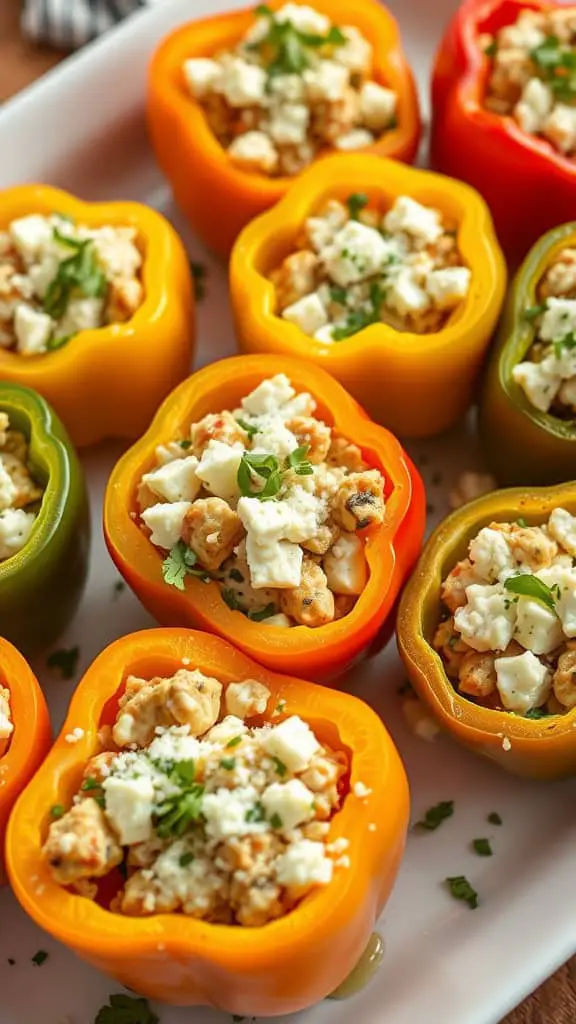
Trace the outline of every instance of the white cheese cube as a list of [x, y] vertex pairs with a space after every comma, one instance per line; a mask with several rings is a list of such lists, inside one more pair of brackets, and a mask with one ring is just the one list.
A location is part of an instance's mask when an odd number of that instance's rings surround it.
[[331, 22], [327, 16], [307, 5], [289, 2], [281, 6], [275, 13], [275, 21], [282, 23], [290, 22], [297, 31], [301, 33], [324, 36], [329, 32]]
[[285, 764], [288, 770], [293, 773], [303, 771], [309, 764], [315, 753], [321, 748], [310, 726], [298, 716], [293, 715], [273, 728], [263, 740], [263, 747], [270, 756], [276, 757]]
[[[267, 787], [262, 796], [262, 803], [265, 809], [267, 818], [274, 828], [283, 831], [289, 831], [313, 817], [314, 794], [300, 779], [292, 779], [285, 783], [273, 783]], [[273, 819], [275, 815], [279, 822], [275, 824]]]
[[157, 496], [169, 502], [187, 501], [192, 502], [196, 497], [202, 484], [196, 475], [196, 470], [199, 464], [198, 459], [193, 456], [188, 457], [171, 460], [158, 468], [143, 475], [142, 480]]
[[382, 86], [371, 80], [363, 81], [360, 91], [360, 110], [362, 121], [367, 128], [376, 134], [386, 129], [395, 116], [397, 105], [397, 94], [392, 90]]
[[498, 584], [490, 586], [472, 584], [466, 588], [467, 604], [457, 609], [454, 616], [455, 628], [470, 647], [479, 652], [494, 650], [505, 650], [513, 636], [516, 619], [516, 604], [510, 599], [511, 595]]
[[576, 299], [569, 299], [550, 296], [546, 301], [546, 309], [542, 316], [539, 332], [539, 337], [544, 341], [552, 341], [559, 340], [576, 331]]
[[45, 353], [47, 349], [47, 344], [52, 334], [53, 324], [52, 318], [48, 315], [38, 311], [24, 303], [20, 303], [16, 308], [14, 316], [14, 330], [17, 341], [17, 351], [23, 355], [35, 355]]
[[246, 553], [250, 574], [251, 585], [255, 590], [271, 588], [292, 589], [300, 585], [301, 579], [303, 555], [302, 547], [286, 540], [272, 541], [265, 544], [258, 544], [253, 534], [249, 533], [246, 540]]
[[399, 196], [384, 218], [384, 228], [391, 233], [404, 232], [411, 236], [423, 246], [436, 242], [443, 233], [440, 211], [423, 205], [408, 196]]
[[288, 616], [283, 613], [278, 613], [278, 614], [270, 616], [263, 620], [263, 623], [267, 626], [273, 626], [283, 628], [292, 628], [292, 623]]
[[187, 87], [192, 97], [198, 99], [202, 99], [213, 90], [221, 75], [221, 70], [219, 65], [216, 61], [209, 58], [190, 58], [185, 61], [183, 65], [183, 72]]
[[225, 744], [229, 741], [247, 732], [247, 727], [242, 719], [233, 715], [227, 715], [219, 722], [212, 727], [205, 736], [204, 739], [210, 743]]
[[329, 323], [325, 308], [316, 292], [303, 297], [285, 308], [282, 312], [282, 318], [298, 326], [305, 334], [313, 336], [316, 331]]
[[278, 146], [290, 145], [297, 146], [304, 142], [306, 138], [310, 116], [309, 108], [302, 104], [286, 104], [281, 105], [278, 109], [274, 111], [268, 126], [268, 134]]
[[333, 53], [333, 59], [347, 67], [352, 74], [356, 72], [363, 73], [369, 69], [372, 59], [372, 45], [355, 26], [339, 26], [346, 39], [345, 43], [335, 49]]
[[349, 70], [341, 64], [331, 60], [322, 60], [316, 68], [305, 69], [302, 76], [309, 99], [314, 102], [321, 101], [335, 102], [342, 98], [349, 83]]
[[263, 502], [256, 498], [242, 497], [238, 503], [238, 514], [249, 535], [253, 535], [259, 544], [280, 540], [289, 540], [298, 545], [316, 534], [325, 507], [317, 497], [296, 484], [283, 500], [272, 502]]
[[532, 50], [539, 46], [545, 40], [546, 36], [534, 22], [532, 10], [521, 11], [516, 21], [503, 27], [499, 33], [500, 45], [509, 49]]
[[561, 644], [563, 637], [561, 624], [556, 613], [538, 601], [523, 597], [519, 597], [517, 604], [517, 616], [514, 637], [521, 646], [537, 655], [549, 653]]
[[224, 96], [227, 102], [231, 107], [238, 108], [261, 105], [265, 99], [266, 91], [267, 73], [258, 65], [249, 63], [240, 57], [233, 56], [227, 57], [220, 65], [221, 73], [214, 83], [212, 88]]
[[576, 571], [572, 566], [568, 567], [556, 565], [545, 569], [539, 570], [536, 574], [548, 587], [553, 588], [556, 612], [562, 624], [564, 634], [569, 638], [576, 636]]
[[386, 262], [389, 254], [389, 248], [379, 232], [355, 220], [350, 220], [338, 231], [332, 242], [321, 251], [321, 259], [330, 277], [339, 285], [344, 287], [370, 277], [380, 271]]
[[372, 133], [364, 128], [356, 128], [338, 136], [334, 141], [334, 147], [339, 150], [344, 151], [352, 151], [364, 148], [370, 146], [374, 141], [374, 137]]
[[11, 507], [18, 493], [18, 489], [14, 483], [10, 475], [4, 466], [0, 454], [0, 512]]
[[285, 853], [277, 858], [275, 868], [277, 881], [280, 885], [297, 888], [309, 886], [315, 884], [322, 885], [327, 884], [331, 881], [333, 872], [333, 861], [325, 855], [325, 848], [323, 842], [303, 839], [289, 845]]
[[249, 414], [256, 417], [276, 414], [279, 408], [294, 398], [296, 393], [289, 380], [285, 374], [278, 374], [273, 377], [264, 380], [248, 395], [242, 399], [241, 404], [243, 409]]
[[22, 549], [25, 545], [31, 533], [35, 520], [35, 515], [20, 509], [7, 509], [0, 513], [0, 560], [7, 559]]
[[308, 217], [305, 222], [305, 232], [310, 245], [318, 253], [333, 240], [338, 230], [346, 224], [349, 218], [346, 208], [342, 203], [333, 200], [327, 203], [321, 215]]
[[57, 255], [50, 253], [46, 253], [38, 263], [33, 263], [29, 268], [28, 275], [33, 287], [35, 294], [40, 298], [44, 298], [48, 288], [58, 271], [60, 261]]
[[237, 480], [238, 469], [243, 455], [243, 447], [237, 444], [229, 445], [212, 438], [204, 450], [199, 464], [196, 470], [196, 475], [210, 493], [227, 501], [234, 501], [239, 497], [240, 491]]
[[59, 322], [55, 334], [58, 338], [85, 330], [98, 329], [103, 323], [104, 308], [105, 302], [103, 298], [91, 297], [71, 299], [63, 316]]
[[252, 452], [261, 454], [270, 453], [283, 460], [298, 447], [298, 441], [294, 433], [287, 428], [281, 419], [274, 418], [264, 422], [260, 429], [254, 435], [252, 439]]
[[135, 778], [123, 778], [112, 775], [104, 779], [102, 785], [105, 795], [106, 804], [105, 813], [108, 820], [117, 834], [121, 845], [131, 845], [149, 840], [152, 836], [152, 815], [154, 796], [154, 789], [151, 777], [143, 775]]
[[524, 715], [529, 711], [542, 705], [547, 699], [550, 693], [552, 677], [550, 672], [532, 652], [526, 650], [524, 654], [495, 660], [495, 667], [497, 679], [497, 687], [504, 707], [509, 711]]
[[257, 170], [267, 174], [273, 172], [278, 164], [278, 153], [269, 136], [264, 132], [255, 130], [238, 135], [229, 146], [227, 151], [233, 162], [247, 170]]
[[236, 683], [230, 682], [225, 691], [225, 704], [228, 711], [242, 720], [265, 713], [271, 691], [265, 686], [255, 680], [247, 679]]
[[576, 517], [566, 510], [558, 507], [553, 510], [549, 517], [548, 528], [549, 533], [571, 556], [576, 556]]
[[26, 263], [35, 261], [43, 252], [45, 248], [51, 246], [53, 239], [53, 229], [48, 218], [37, 214], [32, 214], [13, 220], [8, 227], [9, 234], [16, 249]]
[[444, 268], [432, 271], [428, 274], [426, 282], [426, 290], [437, 308], [444, 310], [448, 310], [453, 308], [466, 297], [470, 286], [472, 274], [470, 269], [464, 266]]
[[262, 832], [268, 830], [268, 824], [264, 821], [250, 820], [247, 815], [257, 804], [259, 800], [258, 794], [253, 786], [238, 787], [233, 790], [221, 788], [215, 792], [205, 794], [202, 803], [202, 812], [205, 819], [206, 832], [210, 839], [219, 841], [232, 836], [239, 836]]
[[271, 95], [286, 103], [299, 103], [304, 99], [305, 93], [303, 76], [296, 74], [284, 74], [270, 77], [268, 87]]
[[506, 534], [501, 531], [486, 527], [480, 530], [469, 546], [469, 556], [473, 566], [474, 574], [478, 579], [493, 583], [503, 575], [508, 575], [515, 570], [515, 563]]
[[538, 363], [528, 361], [522, 362], [513, 367], [512, 376], [515, 382], [521, 387], [529, 401], [539, 411], [548, 412], [561, 384], [560, 374], [552, 372], [544, 365], [548, 360]]
[[334, 342], [333, 332], [335, 327], [342, 326], [337, 323], [329, 323], [314, 332], [314, 338], [322, 343], [333, 344]]
[[146, 509], [142, 512], [141, 517], [146, 526], [151, 530], [150, 541], [156, 546], [169, 550], [179, 541], [181, 535], [184, 517], [192, 506], [192, 502], [184, 501], [172, 503], [160, 503]]
[[350, 533], [343, 533], [324, 557], [322, 564], [330, 590], [337, 594], [357, 595], [361, 594], [366, 585], [368, 577], [368, 569], [366, 560], [364, 543], [359, 537]]
[[405, 316], [409, 314], [423, 312], [430, 308], [431, 302], [429, 295], [418, 283], [418, 276], [410, 266], [400, 268], [391, 278], [386, 290], [385, 303], [388, 307], [394, 310], [401, 316]]
[[513, 113], [516, 120], [523, 131], [529, 134], [536, 134], [540, 132], [546, 118], [552, 109], [554, 100], [550, 87], [539, 78], [532, 78], [524, 85], [519, 102], [515, 105]]
[[142, 255], [136, 243], [136, 233], [134, 229], [127, 227], [104, 226], [93, 232], [93, 245], [99, 264], [109, 279], [113, 277], [134, 278], [142, 265]]
[[162, 466], [173, 461], [182, 459], [186, 457], [185, 449], [177, 442], [170, 441], [163, 445], [158, 445], [155, 449], [155, 457], [158, 464]]
[[562, 103], [557, 103], [542, 125], [542, 134], [563, 153], [572, 153], [576, 148], [576, 108]]

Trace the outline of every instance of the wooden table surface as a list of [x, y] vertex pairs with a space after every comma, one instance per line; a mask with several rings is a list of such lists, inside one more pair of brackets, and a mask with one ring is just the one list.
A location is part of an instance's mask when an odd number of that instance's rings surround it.
[[[20, 0], [0, 0], [0, 103], [48, 70], [63, 58], [63, 54], [35, 46], [22, 39], [19, 29]], [[576, 957], [561, 969], [520, 1006], [506, 1017], [502, 1024], [576, 1024]]]

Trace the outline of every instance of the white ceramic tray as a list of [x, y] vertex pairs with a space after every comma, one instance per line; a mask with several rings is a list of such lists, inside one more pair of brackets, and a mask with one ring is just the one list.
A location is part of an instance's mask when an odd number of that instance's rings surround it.
[[[575, 782], [541, 785], [516, 780], [442, 738], [430, 745], [412, 736], [404, 724], [398, 690], [404, 675], [393, 643], [372, 665], [358, 669], [349, 686], [373, 704], [388, 724], [404, 758], [411, 783], [414, 822], [435, 802], [454, 799], [456, 812], [436, 833], [411, 834], [397, 886], [377, 928], [386, 942], [383, 966], [364, 991], [347, 1002], [326, 1002], [297, 1017], [300, 1024], [425, 1024], [494, 1024], [576, 950], [576, 917], [573, 900], [576, 841]], [[0, 110], [0, 187], [24, 181], [46, 181], [69, 189], [88, 199], [128, 198], [149, 203], [164, 212], [182, 233], [193, 257], [207, 264], [207, 295], [199, 310], [199, 365], [234, 352], [234, 340], [226, 298], [226, 269], [209, 258], [185, 228], [154, 165], [145, 137], [143, 97], [147, 60], [161, 35], [188, 18], [243, 5], [237, 0], [162, 0], [59, 68]], [[0, 1024], [89, 1024], [117, 986], [46, 937], [27, 919], [6, 887], [0, 894]], [[128, 590], [115, 594], [116, 575], [101, 536], [101, 502], [107, 476], [123, 446], [110, 444], [82, 455], [91, 493], [94, 538], [88, 588], [79, 613], [58, 646], [80, 645], [79, 676], [96, 653], [118, 636], [153, 624]], [[479, 466], [473, 436], [459, 429], [437, 441], [408, 445], [428, 484], [431, 526], [447, 512], [447, 493], [462, 469]], [[393, 0], [425, 107], [430, 57], [455, 0]], [[35, 667], [48, 695], [55, 727], [59, 727], [73, 686], [47, 673], [43, 658]], [[155, 1007], [162, 1024], [222, 1024], [231, 1017], [204, 1008], [189, 1010]], [[452, 900], [441, 883], [447, 876], [465, 874], [480, 893], [480, 906], [474, 911]], [[495, 856], [481, 859], [470, 851], [471, 839], [490, 836]], [[30, 960], [40, 948], [50, 955], [40, 968]], [[496, 829], [485, 820], [496, 810], [504, 823]]]

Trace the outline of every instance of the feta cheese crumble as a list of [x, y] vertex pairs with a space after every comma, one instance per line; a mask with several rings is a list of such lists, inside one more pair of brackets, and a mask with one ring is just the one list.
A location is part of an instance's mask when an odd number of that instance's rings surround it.
[[456, 565], [442, 582], [441, 597], [446, 614], [437, 628], [432, 644], [442, 658], [447, 675], [461, 694], [487, 707], [503, 709], [518, 715], [538, 719], [549, 715], [566, 713], [576, 705], [576, 517], [564, 508], [554, 508], [547, 522], [529, 526], [525, 521], [492, 523], [483, 529], [469, 542], [468, 557]]
[[0, 348], [12, 350], [25, 357], [41, 355], [62, 347], [78, 332], [128, 320], [144, 300], [140, 275], [142, 256], [135, 228], [106, 225], [95, 229], [75, 223], [56, 212], [49, 216], [29, 214], [11, 221], [0, 235]]
[[369, 575], [365, 551], [367, 530], [380, 526], [384, 517], [384, 480], [379, 470], [369, 468], [359, 448], [314, 415], [316, 404], [309, 393], [297, 393], [284, 373], [262, 381], [251, 393], [242, 397], [240, 409], [209, 414], [189, 427], [189, 437], [171, 440], [155, 449], [156, 465], [142, 476], [138, 490], [138, 504], [141, 524], [152, 544], [164, 551], [163, 574], [165, 582], [185, 590], [187, 576], [217, 582], [227, 606], [254, 621], [281, 628], [297, 625], [319, 627], [349, 612], [366, 587]]
[[320, 151], [329, 147], [347, 151], [369, 147], [379, 136], [397, 127], [397, 93], [392, 89], [373, 80], [373, 55], [371, 43], [353, 26], [339, 26], [310, 6], [288, 2], [274, 12], [265, 6], [258, 7], [255, 20], [233, 49], [209, 57], [188, 58], [182, 66], [188, 95], [202, 106], [209, 126], [235, 165], [243, 170], [273, 176], [293, 176], [312, 162]]
[[0, 757], [5, 753], [14, 728], [11, 716], [10, 695], [10, 691], [0, 684]]
[[[123, 872], [110, 910], [130, 917], [177, 912], [210, 922], [257, 927], [286, 914], [313, 888], [329, 884], [336, 870], [349, 866], [350, 858], [339, 856], [350, 846], [345, 836], [329, 842], [330, 821], [343, 802], [347, 756], [324, 745], [305, 721], [294, 715], [274, 726], [269, 715], [263, 725], [249, 720], [266, 713], [272, 695], [265, 685], [249, 679], [225, 684], [198, 671], [179, 669], [172, 678], [127, 679], [111, 733], [117, 749], [103, 751], [87, 761], [81, 786], [68, 810], [56, 807], [42, 854], [55, 881], [93, 899], [98, 894], [95, 881], [122, 864]], [[4, 691], [0, 689], [0, 739], [3, 723]]]
[[325, 200], [321, 207], [305, 220], [303, 228], [304, 247], [291, 253], [269, 275], [276, 289], [277, 308], [279, 315], [316, 340], [329, 344], [342, 340], [375, 323], [384, 323], [398, 331], [429, 333], [441, 330], [452, 313], [467, 296], [471, 282], [471, 270], [463, 265], [458, 249], [455, 226], [445, 221], [438, 209], [425, 206], [408, 196], [399, 196], [387, 211], [374, 204], [363, 193], [353, 193], [344, 204], [336, 199]]
[[43, 489], [35, 482], [28, 467], [29, 443], [23, 433], [11, 428], [8, 415], [0, 410], [0, 563], [18, 553], [27, 543], [39, 510], [43, 493]]

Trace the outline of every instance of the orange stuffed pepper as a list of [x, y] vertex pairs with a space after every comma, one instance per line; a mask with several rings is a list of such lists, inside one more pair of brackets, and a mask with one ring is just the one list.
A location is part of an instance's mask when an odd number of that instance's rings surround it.
[[153, 59], [149, 76], [147, 109], [149, 129], [157, 158], [170, 183], [176, 200], [193, 227], [210, 247], [225, 257], [239, 232], [252, 218], [276, 203], [299, 172], [326, 152], [356, 148], [405, 161], [414, 160], [421, 135], [418, 102], [412, 75], [403, 53], [398, 26], [389, 11], [373, 0], [315, 0], [310, 6], [273, 0], [270, 4], [194, 22], [175, 30], [161, 45]]
[[334, 379], [307, 363], [271, 356], [243, 356], [220, 361], [196, 373], [166, 400], [146, 435], [119, 461], [110, 478], [105, 498], [104, 527], [108, 548], [118, 568], [148, 610], [164, 625], [188, 625], [217, 633], [271, 669], [326, 679], [342, 673], [378, 639], [392, 631], [395, 600], [421, 546], [425, 515], [423, 483], [396, 438], [372, 422]]
[[0, 379], [32, 387], [52, 404], [77, 447], [112, 437], [134, 438], [147, 426], [161, 399], [189, 372], [195, 335], [194, 302], [189, 264], [183, 245], [169, 223], [159, 214], [145, 206], [132, 202], [86, 203], [58, 189], [43, 185], [24, 185], [0, 192], [0, 277], [3, 285], [0, 327]]
[[239, 237], [231, 257], [230, 286], [237, 336], [244, 351], [303, 357], [325, 368], [352, 393], [374, 419], [402, 436], [429, 436], [447, 428], [463, 415], [470, 403], [476, 378], [500, 312], [506, 284], [506, 270], [487, 206], [478, 194], [463, 183], [429, 172], [360, 154], [332, 156], [304, 174], [276, 207], [249, 224]]
[[[7, 833], [7, 861], [11, 884], [23, 907], [39, 925], [112, 978], [148, 997], [179, 1005], [209, 1005], [237, 1015], [279, 1015], [299, 1011], [334, 991], [362, 956], [377, 918], [391, 892], [404, 847], [409, 808], [407, 779], [395, 747], [376, 713], [355, 697], [266, 671], [215, 636], [178, 629], [141, 631], [120, 639], [98, 656], [77, 688], [65, 724], [45, 764], [16, 805]], [[84, 732], [73, 746], [64, 738], [74, 728]]]
[[6, 826], [13, 804], [39, 766], [50, 746], [51, 732], [47, 706], [37, 681], [26, 661], [8, 641], [0, 638], [0, 883], [3, 879], [3, 851]]

